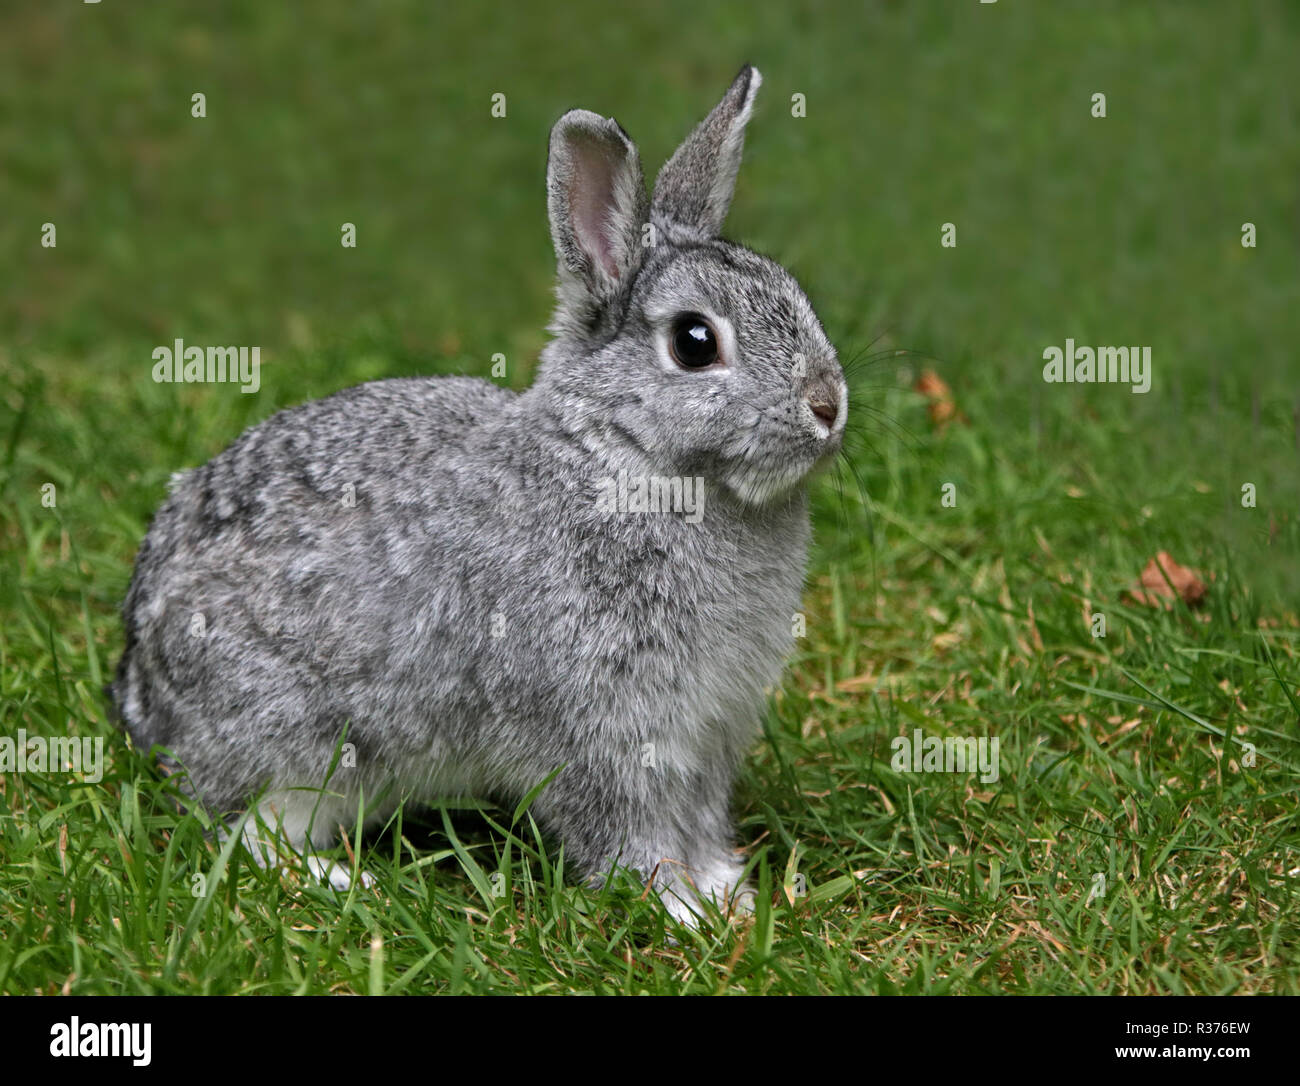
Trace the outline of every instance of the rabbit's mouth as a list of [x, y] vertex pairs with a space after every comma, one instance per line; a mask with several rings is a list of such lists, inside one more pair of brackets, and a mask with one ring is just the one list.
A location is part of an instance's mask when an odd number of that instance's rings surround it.
[[733, 463], [724, 476], [725, 486], [742, 502], [753, 505], [764, 505], [788, 495], [807, 482], [809, 478], [832, 461], [841, 448], [843, 425], [826, 427], [827, 432], [816, 449], [802, 448], [784, 455]]
[[742, 465], [728, 473], [725, 480], [727, 488], [743, 503], [757, 506], [766, 505], [776, 500], [789, 495], [803, 483], [817, 466], [817, 460], [801, 464], [786, 460], [779, 463], [764, 465]]
[[786, 400], [778, 407], [756, 409], [751, 421], [723, 450], [722, 482], [737, 498], [747, 504], [762, 505], [789, 494], [819, 469], [828, 465], [841, 450], [847, 413], [847, 387], [842, 378], [827, 375], [809, 383], [802, 391], [803, 395], [793, 402]]

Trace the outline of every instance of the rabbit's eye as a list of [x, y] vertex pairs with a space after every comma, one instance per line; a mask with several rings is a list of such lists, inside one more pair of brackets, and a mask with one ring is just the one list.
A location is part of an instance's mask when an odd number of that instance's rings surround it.
[[718, 362], [718, 342], [714, 331], [705, 319], [697, 314], [685, 314], [675, 319], [669, 340], [672, 356], [677, 363], [687, 368], [701, 368]]

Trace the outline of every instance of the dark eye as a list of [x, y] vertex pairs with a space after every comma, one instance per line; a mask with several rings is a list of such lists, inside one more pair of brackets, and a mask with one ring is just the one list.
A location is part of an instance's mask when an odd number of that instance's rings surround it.
[[701, 368], [718, 362], [718, 343], [714, 331], [705, 319], [697, 314], [685, 314], [678, 317], [674, 322], [669, 339], [671, 354], [676, 362], [686, 368]]

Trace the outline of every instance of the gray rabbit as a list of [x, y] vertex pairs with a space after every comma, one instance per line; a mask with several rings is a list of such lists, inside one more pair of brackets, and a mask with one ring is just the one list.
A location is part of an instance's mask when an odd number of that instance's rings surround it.
[[530, 809], [582, 876], [597, 885], [618, 863], [652, 882], [671, 914], [694, 925], [706, 899], [725, 909], [746, 903], [729, 811], [734, 774], [757, 733], [766, 690], [780, 678], [800, 604], [810, 530], [804, 480], [841, 448], [848, 394], [836, 353], [796, 280], [776, 263], [720, 237], [761, 75], [745, 66], [721, 101], [662, 168], [648, 203], [636, 147], [616, 121], [579, 109], [564, 114], [551, 131], [547, 176], [550, 227], [558, 260], [557, 308], [534, 384], [519, 395], [476, 378], [395, 379], [372, 382], [282, 412], [250, 429], [213, 460], [176, 478], [142, 545], [124, 609], [126, 644], [112, 693], [137, 746], [168, 748], [188, 773], [186, 788], [210, 810], [229, 816], [261, 798], [243, 838], [260, 862], [278, 861], [277, 840], [302, 854], [321, 877], [346, 888], [348, 870], [312, 855], [356, 822], [362, 797], [366, 823], [388, 817], [400, 801], [473, 794], [514, 804], [558, 769]]

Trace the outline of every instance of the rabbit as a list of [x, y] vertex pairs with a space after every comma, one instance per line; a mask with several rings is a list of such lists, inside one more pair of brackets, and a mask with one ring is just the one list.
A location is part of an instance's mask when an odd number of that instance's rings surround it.
[[347, 889], [349, 869], [318, 857], [350, 826], [383, 821], [399, 804], [465, 794], [515, 805], [550, 777], [529, 810], [583, 880], [598, 888], [618, 868], [636, 873], [683, 924], [753, 906], [729, 811], [735, 774], [758, 735], [765, 700], [792, 650], [811, 534], [806, 480], [840, 451], [849, 398], [837, 354], [796, 279], [772, 260], [720, 238], [761, 76], [748, 65], [661, 170], [648, 201], [637, 149], [617, 121], [578, 108], [562, 115], [550, 134], [546, 179], [549, 223], [559, 268], [554, 316], [532, 386], [517, 393], [479, 379], [449, 377], [376, 380], [278, 413], [247, 431], [208, 463], [177, 476], [143, 539], [124, 606], [125, 649], [110, 693], [134, 744], [184, 768], [184, 789], [247, 844], [259, 863], [285, 862], [285, 843], [325, 882]]

